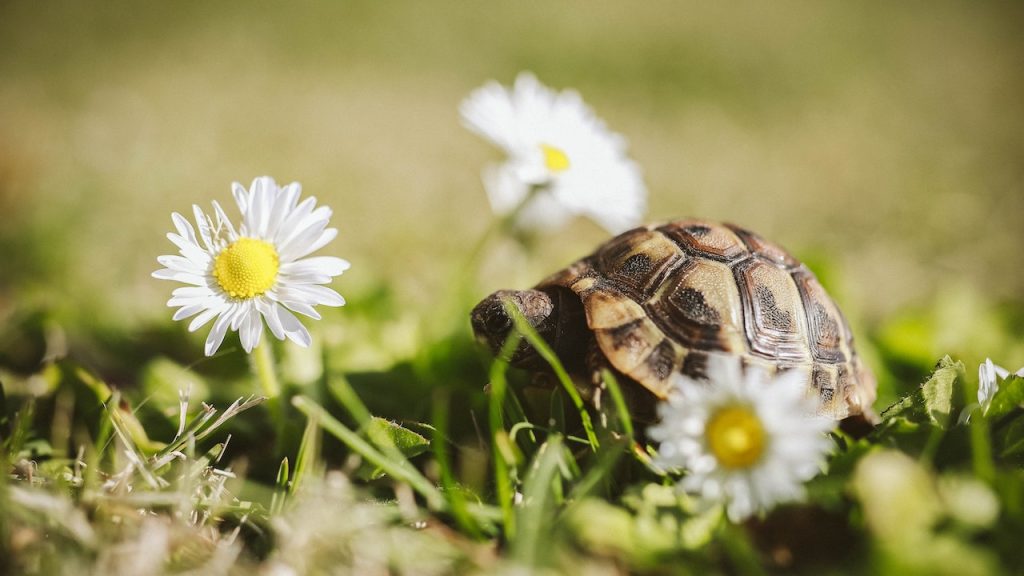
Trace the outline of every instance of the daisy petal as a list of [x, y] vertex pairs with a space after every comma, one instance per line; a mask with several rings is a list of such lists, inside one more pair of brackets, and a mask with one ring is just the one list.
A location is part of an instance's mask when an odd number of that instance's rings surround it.
[[205, 345], [205, 355], [209, 357], [216, 353], [222, 343], [231, 319], [231, 315], [230, 310], [222, 313], [214, 323], [213, 327], [207, 338]]
[[194, 332], [206, 324], [223, 310], [223, 306], [218, 306], [216, 307], [209, 307], [193, 319], [188, 328], [188, 332]]
[[260, 298], [257, 302], [257, 308], [265, 320], [272, 334], [279, 340], [285, 340], [285, 333], [277, 311], [278, 306], [276, 303]]
[[311, 343], [311, 338], [309, 332], [293, 314], [284, 308], [278, 307], [278, 311], [282, 326], [288, 339], [303, 347], [308, 347]]
[[327, 256], [321, 256], [319, 257], [313, 257], [286, 263], [281, 266], [282, 273], [293, 275], [309, 273], [326, 275], [331, 277], [340, 275], [349, 269], [351, 265], [348, 261], [340, 258]]

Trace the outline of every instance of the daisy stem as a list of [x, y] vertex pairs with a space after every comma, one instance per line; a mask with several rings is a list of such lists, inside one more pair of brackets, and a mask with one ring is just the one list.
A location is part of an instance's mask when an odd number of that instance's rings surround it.
[[463, 264], [459, 277], [461, 281], [459, 285], [464, 289], [469, 290], [472, 278], [478, 272], [479, 262], [486, 248], [495, 237], [507, 234], [514, 229], [516, 220], [523, 211], [534, 199], [541, 192], [547, 188], [545, 184], [531, 186], [529, 191], [517, 205], [509, 212], [503, 216], [494, 220], [481, 236], [471, 250]]
[[281, 393], [281, 388], [276, 373], [275, 364], [269, 344], [264, 341], [257, 345], [251, 357], [251, 364], [253, 369], [262, 389], [264, 395], [269, 399], [277, 398]]

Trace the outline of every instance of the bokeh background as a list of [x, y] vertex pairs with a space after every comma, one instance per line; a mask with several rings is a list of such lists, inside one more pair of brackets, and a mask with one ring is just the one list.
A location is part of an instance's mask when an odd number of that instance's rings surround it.
[[[278, 4], [186, 1], [157, 3], [0, 1], [0, 327], [0, 344], [10, 355], [25, 339], [14, 327], [33, 314], [61, 327], [71, 349], [101, 365], [135, 360], [105, 356], [95, 335], [117, 333], [122, 340], [171, 324], [165, 302], [173, 286], [149, 277], [158, 255], [169, 252], [170, 213], [215, 200], [230, 206], [230, 183], [269, 173], [281, 182], [300, 180], [306, 191], [334, 208], [339, 237], [325, 252], [350, 259], [354, 267], [334, 285], [351, 303], [318, 328], [348, 340], [376, 339], [392, 350], [415, 347], [419, 319], [452, 311], [443, 305], [466, 253], [492, 221], [478, 172], [500, 154], [460, 127], [457, 104], [471, 90], [491, 78], [509, 84], [519, 70], [531, 70], [550, 86], [576, 88], [613, 129], [627, 136], [650, 190], [650, 220], [695, 216], [734, 221], [774, 239], [811, 264], [837, 297], [858, 331], [914, 358], [961, 351], [972, 362], [988, 354], [1007, 365], [1024, 364], [1020, 307], [1024, 276], [1024, 6], [1018, 3], [952, 2], [591, 3], [302, 1]], [[507, 246], [493, 246], [476, 290], [527, 285], [585, 253], [607, 235], [593, 224], [578, 222], [543, 239], [528, 257]], [[393, 301], [390, 323], [358, 322], [359, 305], [385, 291]], [[199, 359], [203, 335], [186, 341]]]

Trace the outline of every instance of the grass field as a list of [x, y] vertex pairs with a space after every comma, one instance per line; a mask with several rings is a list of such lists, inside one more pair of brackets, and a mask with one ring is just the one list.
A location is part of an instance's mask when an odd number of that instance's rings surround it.
[[[957, 424], [978, 384], [975, 367], [987, 357], [1011, 369], [1024, 365], [1024, 73], [1024, 10], [1014, 4], [785, 2], [759, 5], [662, 2], [581, 4], [308, 2], [255, 6], [243, 3], [13, 2], [0, 3], [0, 460], [0, 565], [10, 573], [403, 573], [762, 573], [794, 568], [809, 573], [1015, 573], [1024, 567], [1014, 543], [1023, 527], [1020, 380], [1006, 380], [1002, 407]], [[459, 125], [458, 104], [469, 92], [491, 78], [507, 84], [525, 69], [555, 88], [576, 88], [613, 130], [624, 134], [649, 186], [651, 222], [689, 216], [736, 222], [779, 242], [810, 266], [841, 305], [879, 382], [878, 412], [905, 398], [868, 440], [841, 436], [828, 473], [811, 482], [809, 501], [743, 524], [732, 524], [671, 489], [672, 481], [649, 469], [620, 413], [594, 431], [601, 448], [588, 447], [570, 395], [527, 387], [528, 375], [497, 362], [471, 339], [468, 310], [495, 288], [525, 288], [591, 250], [609, 234], [585, 219], [539, 237], [528, 251], [510, 238], [496, 238], [466, 277], [468, 253], [494, 221], [480, 181], [481, 168], [501, 155]], [[202, 356], [206, 329], [191, 335], [165, 305], [172, 286], [149, 275], [169, 251], [170, 213], [230, 200], [230, 184], [265, 174], [291, 182], [333, 209], [339, 236], [322, 253], [351, 260], [352, 268], [332, 284], [349, 302], [311, 323], [311, 349], [275, 343], [272, 352], [284, 394], [246, 409], [205, 432], [203, 401], [222, 414], [235, 400], [262, 392], [236, 336], [230, 335], [215, 358]], [[175, 441], [182, 409], [198, 427]]]

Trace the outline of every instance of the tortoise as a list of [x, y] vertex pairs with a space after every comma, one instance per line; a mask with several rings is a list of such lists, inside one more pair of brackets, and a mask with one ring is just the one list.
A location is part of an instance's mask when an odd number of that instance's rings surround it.
[[[635, 228], [604, 243], [592, 254], [555, 273], [528, 290], [500, 290], [481, 301], [470, 314], [475, 336], [497, 353], [514, 326], [502, 302], [512, 302], [556, 352], [577, 383], [599, 404], [602, 368], [612, 368], [625, 392], [652, 405], [668, 396], [676, 372], [697, 379], [706, 378], [708, 359], [715, 355], [737, 355], [745, 367], [758, 366], [771, 373], [796, 369], [806, 374], [808, 393], [820, 396], [819, 412], [838, 420], [855, 416], [872, 421], [871, 405], [876, 395], [876, 381], [855, 350], [853, 335], [844, 316], [810, 270], [781, 247], [748, 230], [732, 224], [689, 219]], [[547, 363], [524, 341], [511, 357], [511, 364], [543, 374]]]

